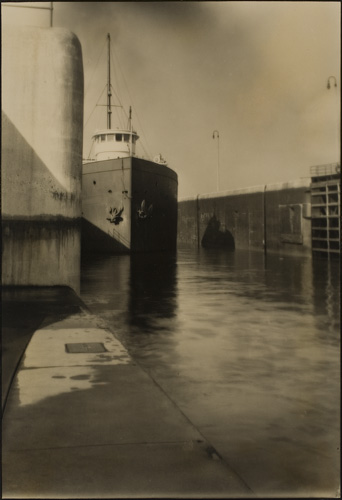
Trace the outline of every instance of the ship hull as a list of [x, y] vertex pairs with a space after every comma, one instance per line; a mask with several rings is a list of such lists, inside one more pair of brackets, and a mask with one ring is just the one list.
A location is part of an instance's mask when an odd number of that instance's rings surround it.
[[177, 199], [178, 185], [177, 174], [166, 166], [138, 158], [130, 157], [91, 162], [83, 164], [82, 187], [82, 251], [88, 253], [130, 253], [172, 251], [176, 250], [177, 228]]

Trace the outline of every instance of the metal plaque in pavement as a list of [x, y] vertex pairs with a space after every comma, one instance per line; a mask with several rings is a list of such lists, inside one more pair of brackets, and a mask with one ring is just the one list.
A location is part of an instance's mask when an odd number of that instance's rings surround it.
[[71, 353], [97, 353], [108, 352], [105, 347], [103, 343], [89, 342], [91, 343], [69, 343], [65, 344], [66, 352]]

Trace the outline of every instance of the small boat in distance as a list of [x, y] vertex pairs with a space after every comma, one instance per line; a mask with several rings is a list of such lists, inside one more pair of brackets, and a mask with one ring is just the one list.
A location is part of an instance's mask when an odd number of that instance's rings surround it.
[[135, 151], [139, 137], [132, 124], [132, 111], [130, 107], [127, 128], [112, 128], [112, 90], [110, 76], [110, 37], [108, 33], [107, 128], [95, 132], [93, 136], [93, 158], [84, 161], [82, 168], [82, 252], [113, 253], [172, 251], [176, 250], [177, 226], [177, 206], [178, 178], [176, 172], [169, 168], [161, 155], [154, 156], [153, 161], [137, 157]]

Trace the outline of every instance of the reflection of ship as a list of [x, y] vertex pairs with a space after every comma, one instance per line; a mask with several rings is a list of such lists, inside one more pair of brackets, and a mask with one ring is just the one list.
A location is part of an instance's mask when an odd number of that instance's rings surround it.
[[129, 322], [131, 327], [127, 334], [131, 339], [137, 335], [141, 336], [156, 333], [159, 337], [166, 329], [169, 333], [173, 331], [172, 322], [176, 315], [177, 303], [176, 280], [176, 254], [164, 253], [156, 255], [151, 254], [147, 255], [132, 255], [130, 258], [130, 273], [129, 282], [127, 288], [129, 292], [128, 314]]
[[176, 246], [177, 220], [177, 174], [167, 166], [166, 161], [159, 154], [153, 161], [135, 157], [135, 148], [138, 135], [133, 129], [130, 109], [127, 128], [114, 129], [111, 125], [111, 103], [112, 89], [110, 81], [110, 37], [108, 33], [108, 72], [107, 95], [107, 129], [97, 131], [93, 136], [94, 158], [83, 163], [82, 182], [82, 246], [86, 251], [127, 252], [140, 252], [174, 250]]

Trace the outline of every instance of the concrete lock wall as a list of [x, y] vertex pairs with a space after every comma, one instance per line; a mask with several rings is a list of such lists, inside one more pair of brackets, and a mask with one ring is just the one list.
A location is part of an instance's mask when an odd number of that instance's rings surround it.
[[290, 254], [311, 254], [310, 186], [310, 178], [293, 182], [262, 186], [214, 194], [201, 195], [190, 199], [180, 200], [178, 210], [178, 246], [183, 247], [222, 247], [228, 250], [241, 249], [250, 249], [274, 251]]
[[64, 29], [4, 26], [2, 45], [2, 207], [3, 240], [2, 271], [3, 285], [67, 285], [79, 292], [80, 283], [80, 240], [82, 142], [83, 134], [83, 70], [81, 46], [76, 36]]
[[267, 186], [265, 194], [266, 250], [275, 251], [297, 255], [302, 254], [311, 254], [312, 245], [311, 238], [311, 192], [310, 187], [311, 179], [305, 179], [292, 182]]

